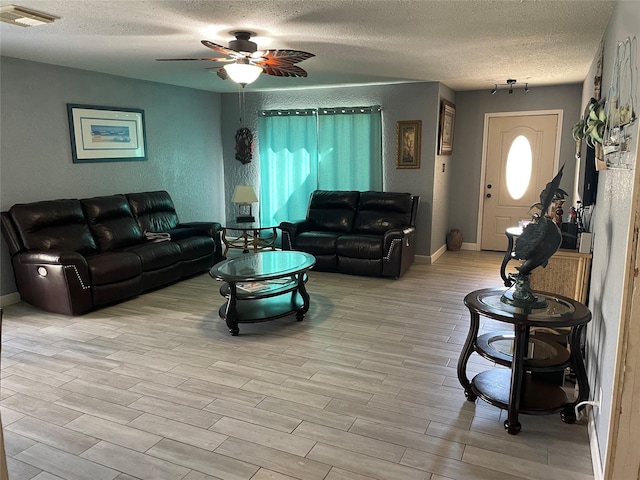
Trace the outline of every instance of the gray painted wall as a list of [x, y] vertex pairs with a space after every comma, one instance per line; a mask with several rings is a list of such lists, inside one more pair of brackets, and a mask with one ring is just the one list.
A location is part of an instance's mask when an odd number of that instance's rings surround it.
[[[436, 156], [432, 172], [433, 192], [431, 214], [432, 212], [431, 231], [431, 253], [435, 253], [439, 248], [446, 249], [446, 239], [447, 233], [450, 227], [449, 220], [451, 214], [450, 199], [452, 185], [451, 174], [451, 162], [454, 155], [437, 155], [437, 148], [440, 133], [439, 120], [441, 106], [439, 106], [435, 113], [437, 119], [438, 125], [435, 132], [436, 138]], [[444, 85], [440, 84], [440, 99], [445, 99], [456, 105], [456, 93]], [[454, 143], [456, 136], [456, 126], [454, 123]]]
[[[586, 361], [594, 400], [598, 398], [599, 390], [603, 391], [603, 405], [594, 411], [594, 416], [601, 460], [606, 459], [607, 443], [612, 416], [610, 400], [616, 387], [614, 384], [618, 338], [620, 332], [622, 289], [624, 283], [625, 253], [628, 249], [632, 219], [627, 206], [631, 205], [633, 189], [633, 172], [625, 170], [606, 170], [599, 173], [597, 197], [592, 219], [592, 230], [594, 234], [593, 257], [589, 306], [593, 316], [587, 332]], [[617, 2], [605, 36], [603, 71], [602, 96], [606, 96], [612, 81], [612, 71], [616, 53], [617, 42], [622, 41], [628, 36], [640, 38], [640, 10], [638, 2]], [[595, 60], [594, 66], [584, 82], [585, 102], [592, 95]], [[637, 152], [640, 135], [640, 122], [636, 120], [632, 144]], [[640, 90], [636, 79], [635, 98], [640, 98]], [[640, 58], [635, 58], [636, 66]]]
[[[6, 210], [16, 203], [62, 198], [75, 198], [154, 190], [167, 190], [173, 199], [181, 221], [212, 220], [221, 221], [224, 217], [224, 192], [220, 116], [220, 95], [213, 93], [3, 57], [0, 66], [1, 75], [0, 170], [0, 209]], [[136, 108], [144, 109], [149, 161], [76, 164], [72, 162], [66, 103]], [[0, 242], [0, 294], [5, 295], [16, 291], [5, 239]]]
[[[495, 95], [491, 95], [489, 90], [456, 92], [456, 130], [451, 168], [450, 219], [449, 228], [461, 228], [465, 242], [476, 244], [483, 147], [484, 115], [487, 113], [545, 110], [563, 110], [563, 120], [559, 164], [565, 164], [561, 188], [568, 192], [573, 192], [575, 161], [575, 142], [572, 137], [571, 129], [582, 113], [581, 100], [582, 84], [545, 87], [535, 87], [535, 75], [531, 80], [530, 92], [525, 94], [522, 89], [517, 89], [510, 96], [505, 89], [498, 91]], [[571, 206], [573, 199], [568, 198], [566, 204]]]
[[[254, 161], [246, 166], [235, 160], [234, 136], [239, 124], [239, 100], [237, 94], [222, 94], [222, 116], [225, 120], [222, 129], [227, 200], [227, 217], [235, 216], [230, 200], [235, 184], [253, 184], [259, 197], [259, 169], [257, 123], [257, 113], [261, 110], [298, 108], [383, 105], [383, 187], [385, 191], [404, 191], [421, 196], [421, 205], [418, 218], [416, 252], [421, 255], [429, 255], [440, 247], [444, 242], [444, 233], [439, 232], [440, 243], [433, 245], [431, 232], [432, 218], [432, 207], [435, 202], [447, 204], [446, 199], [441, 202], [434, 200], [434, 185], [440, 185], [441, 170], [434, 171], [436, 154], [439, 94], [438, 83], [415, 83], [406, 84], [265, 92], [250, 92], [250, 85], [245, 93], [245, 107], [244, 122], [254, 133]], [[400, 120], [422, 120], [421, 169], [396, 169], [396, 122]], [[447, 191], [443, 186], [439, 191]]]

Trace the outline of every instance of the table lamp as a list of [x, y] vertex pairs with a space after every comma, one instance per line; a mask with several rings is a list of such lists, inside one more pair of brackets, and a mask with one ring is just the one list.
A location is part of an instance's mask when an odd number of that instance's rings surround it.
[[248, 185], [236, 185], [232, 199], [232, 202], [238, 204], [238, 215], [235, 220], [239, 223], [250, 223], [256, 221], [252, 213], [252, 203], [259, 201], [252, 186]]

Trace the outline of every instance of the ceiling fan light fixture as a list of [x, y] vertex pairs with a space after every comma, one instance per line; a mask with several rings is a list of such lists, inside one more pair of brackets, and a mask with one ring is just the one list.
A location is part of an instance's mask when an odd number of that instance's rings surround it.
[[244, 63], [239, 60], [237, 63], [229, 64], [224, 66], [224, 69], [228, 74], [231, 80], [244, 86], [245, 85], [253, 83], [263, 71], [261, 67], [248, 63]]

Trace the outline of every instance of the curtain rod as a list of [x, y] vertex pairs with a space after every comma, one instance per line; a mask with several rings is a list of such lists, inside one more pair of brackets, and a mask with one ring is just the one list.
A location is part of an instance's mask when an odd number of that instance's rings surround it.
[[379, 113], [383, 108], [379, 105], [375, 105], [373, 106], [341, 107], [322, 108], [314, 109], [299, 109], [277, 110], [266, 110], [260, 111], [260, 116], [299, 116], [322, 115], [354, 114]]

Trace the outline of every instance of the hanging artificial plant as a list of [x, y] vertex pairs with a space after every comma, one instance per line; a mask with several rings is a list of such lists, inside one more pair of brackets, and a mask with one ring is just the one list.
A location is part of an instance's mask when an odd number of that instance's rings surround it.
[[602, 146], [607, 117], [604, 106], [605, 103], [604, 98], [597, 102], [593, 97], [586, 108], [584, 115], [574, 126], [572, 130], [573, 138], [577, 141], [585, 139], [590, 146], [594, 147], [598, 144]]

